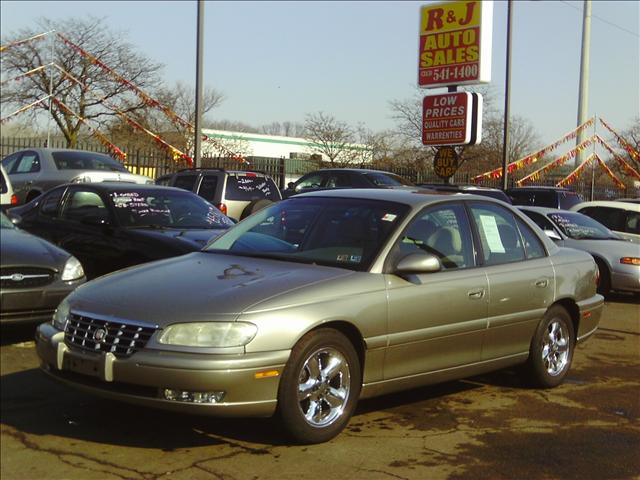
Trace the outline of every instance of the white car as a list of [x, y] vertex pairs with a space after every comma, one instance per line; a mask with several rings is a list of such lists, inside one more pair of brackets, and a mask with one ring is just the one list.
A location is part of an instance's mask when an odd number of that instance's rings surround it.
[[16, 195], [14, 193], [12, 185], [10, 180], [4, 168], [0, 164], [0, 207], [3, 211], [18, 204], [18, 200]]
[[154, 184], [153, 180], [145, 176], [133, 174], [120, 162], [103, 153], [69, 149], [29, 148], [12, 153], [3, 159], [1, 163], [10, 179], [19, 205], [29, 202], [46, 191], [61, 184], [70, 183], [99, 182], [112, 181], [140, 184]]
[[623, 237], [635, 243], [640, 244], [640, 204], [628, 202], [610, 201], [591, 201], [587, 202], [583, 202], [571, 207], [571, 211], [576, 211], [592, 218]]

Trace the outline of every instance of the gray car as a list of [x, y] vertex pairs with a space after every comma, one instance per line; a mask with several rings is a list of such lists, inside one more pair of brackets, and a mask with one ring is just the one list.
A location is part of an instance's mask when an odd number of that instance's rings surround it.
[[559, 210], [540, 207], [519, 207], [527, 215], [551, 238], [559, 245], [584, 250], [593, 256], [599, 268], [599, 292], [605, 295], [612, 290], [635, 292], [640, 293], [640, 246], [625, 239], [590, 217], [577, 212]]
[[77, 388], [114, 399], [180, 411], [221, 416], [279, 416], [287, 434], [300, 443], [324, 442], [338, 434], [348, 422], [359, 399], [463, 377], [524, 363], [527, 378], [540, 387], [558, 386], [567, 375], [576, 344], [596, 332], [604, 301], [596, 292], [596, 265], [589, 253], [556, 247], [526, 216], [500, 201], [472, 195], [444, 195], [381, 189], [321, 191], [294, 197], [258, 211], [210, 243], [203, 251], [126, 270], [92, 281], [63, 301], [51, 322], [40, 326], [35, 339], [44, 372]]
[[4, 214], [0, 214], [0, 321], [3, 325], [11, 323], [38, 323], [50, 320], [58, 304], [72, 291], [86, 280], [82, 266], [78, 260], [69, 253], [42, 239], [16, 228]]
[[141, 184], [154, 184], [153, 180], [145, 176], [132, 174], [118, 161], [103, 153], [66, 149], [32, 148], [12, 153], [2, 160], [2, 165], [9, 177], [16, 197], [18, 205], [29, 202], [41, 194], [56, 186], [67, 183], [74, 183], [115, 181]]

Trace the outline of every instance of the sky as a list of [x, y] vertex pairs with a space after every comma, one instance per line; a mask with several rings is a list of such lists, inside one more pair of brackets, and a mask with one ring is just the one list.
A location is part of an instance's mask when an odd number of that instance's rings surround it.
[[[362, 123], [374, 132], [395, 128], [389, 101], [411, 98], [417, 89], [419, 7], [439, 2], [389, 1], [324, 2], [302, 1], [274, 2], [206, 1], [204, 17], [204, 83], [222, 93], [226, 100], [208, 116], [212, 119], [238, 121], [257, 127], [276, 121], [303, 122], [306, 114], [322, 111], [352, 125]], [[530, 120], [544, 143], [554, 142], [576, 127], [582, 26], [583, 1], [541, 1], [515, 0], [512, 9], [511, 113]], [[92, 15], [103, 19], [148, 58], [164, 65], [163, 76], [171, 84], [177, 81], [195, 85], [197, 0], [167, 1], [1, 1], [0, 8], [2, 38], [22, 28], [33, 26], [38, 18], [62, 19]], [[592, 11], [588, 116], [599, 115], [619, 132], [627, 129], [640, 114], [640, 1], [592, 1]], [[507, 1], [494, 1], [491, 86], [500, 109], [504, 104], [506, 53]], [[442, 93], [444, 89], [429, 89], [423, 94]]]

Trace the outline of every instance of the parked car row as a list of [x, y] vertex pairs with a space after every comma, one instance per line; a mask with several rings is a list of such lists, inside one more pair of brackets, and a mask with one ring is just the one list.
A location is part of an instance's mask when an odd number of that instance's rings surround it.
[[640, 257], [634, 245], [583, 214], [554, 208], [514, 207], [492, 189], [463, 186], [416, 186], [385, 172], [355, 169], [322, 171], [316, 184], [313, 172], [290, 186], [283, 199], [271, 178], [259, 172], [189, 169], [158, 179], [160, 185], [76, 180], [45, 190], [26, 204], [7, 211], [15, 225], [2, 219], [2, 319], [30, 316], [44, 322], [36, 330], [36, 348], [44, 372], [63, 383], [104, 397], [166, 409], [217, 416], [278, 416], [287, 434], [298, 443], [318, 443], [336, 436], [347, 425], [359, 399], [521, 364], [527, 380], [542, 388], [560, 385], [570, 368], [575, 346], [596, 332], [603, 305], [602, 293], [617, 289], [640, 292]]

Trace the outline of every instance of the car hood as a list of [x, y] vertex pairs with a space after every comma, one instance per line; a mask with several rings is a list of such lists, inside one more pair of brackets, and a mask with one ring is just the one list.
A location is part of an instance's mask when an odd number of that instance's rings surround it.
[[[622, 257], [638, 257], [638, 245], [623, 239], [619, 240], [577, 240], [567, 238], [564, 242], [565, 246], [586, 251], [593, 254], [598, 254], [607, 258], [618, 259]], [[617, 259], [615, 263], [619, 263]]]
[[161, 240], [182, 242], [190, 251], [202, 249], [209, 241], [217, 237], [226, 231], [226, 228], [214, 229], [188, 229], [166, 228], [131, 228], [128, 230], [132, 232], [137, 236], [142, 236]]
[[98, 278], [77, 289], [69, 298], [71, 310], [106, 318], [114, 317], [156, 324], [160, 326], [178, 322], [214, 320], [234, 320], [242, 313], [265, 300], [284, 295], [295, 290], [355, 274], [349, 270], [281, 261], [201, 252], [197, 252], [134, 267]]
[[125, 172], [111, 171], [95, 171], [90, 170], [78, 172], [77, 177], [83, 177], [91, 182], [120, 182], [141, 184], [154, 183], [149, 177]]
[[19, 266], [47, 267], [55, 269], [59, 269], [63, 267], [70, 254], [52, 244], [45, 240], [20, 230], [2, 229], [0, 234], [1, 238], [0, 245], [0, 257], [2, 267]]

